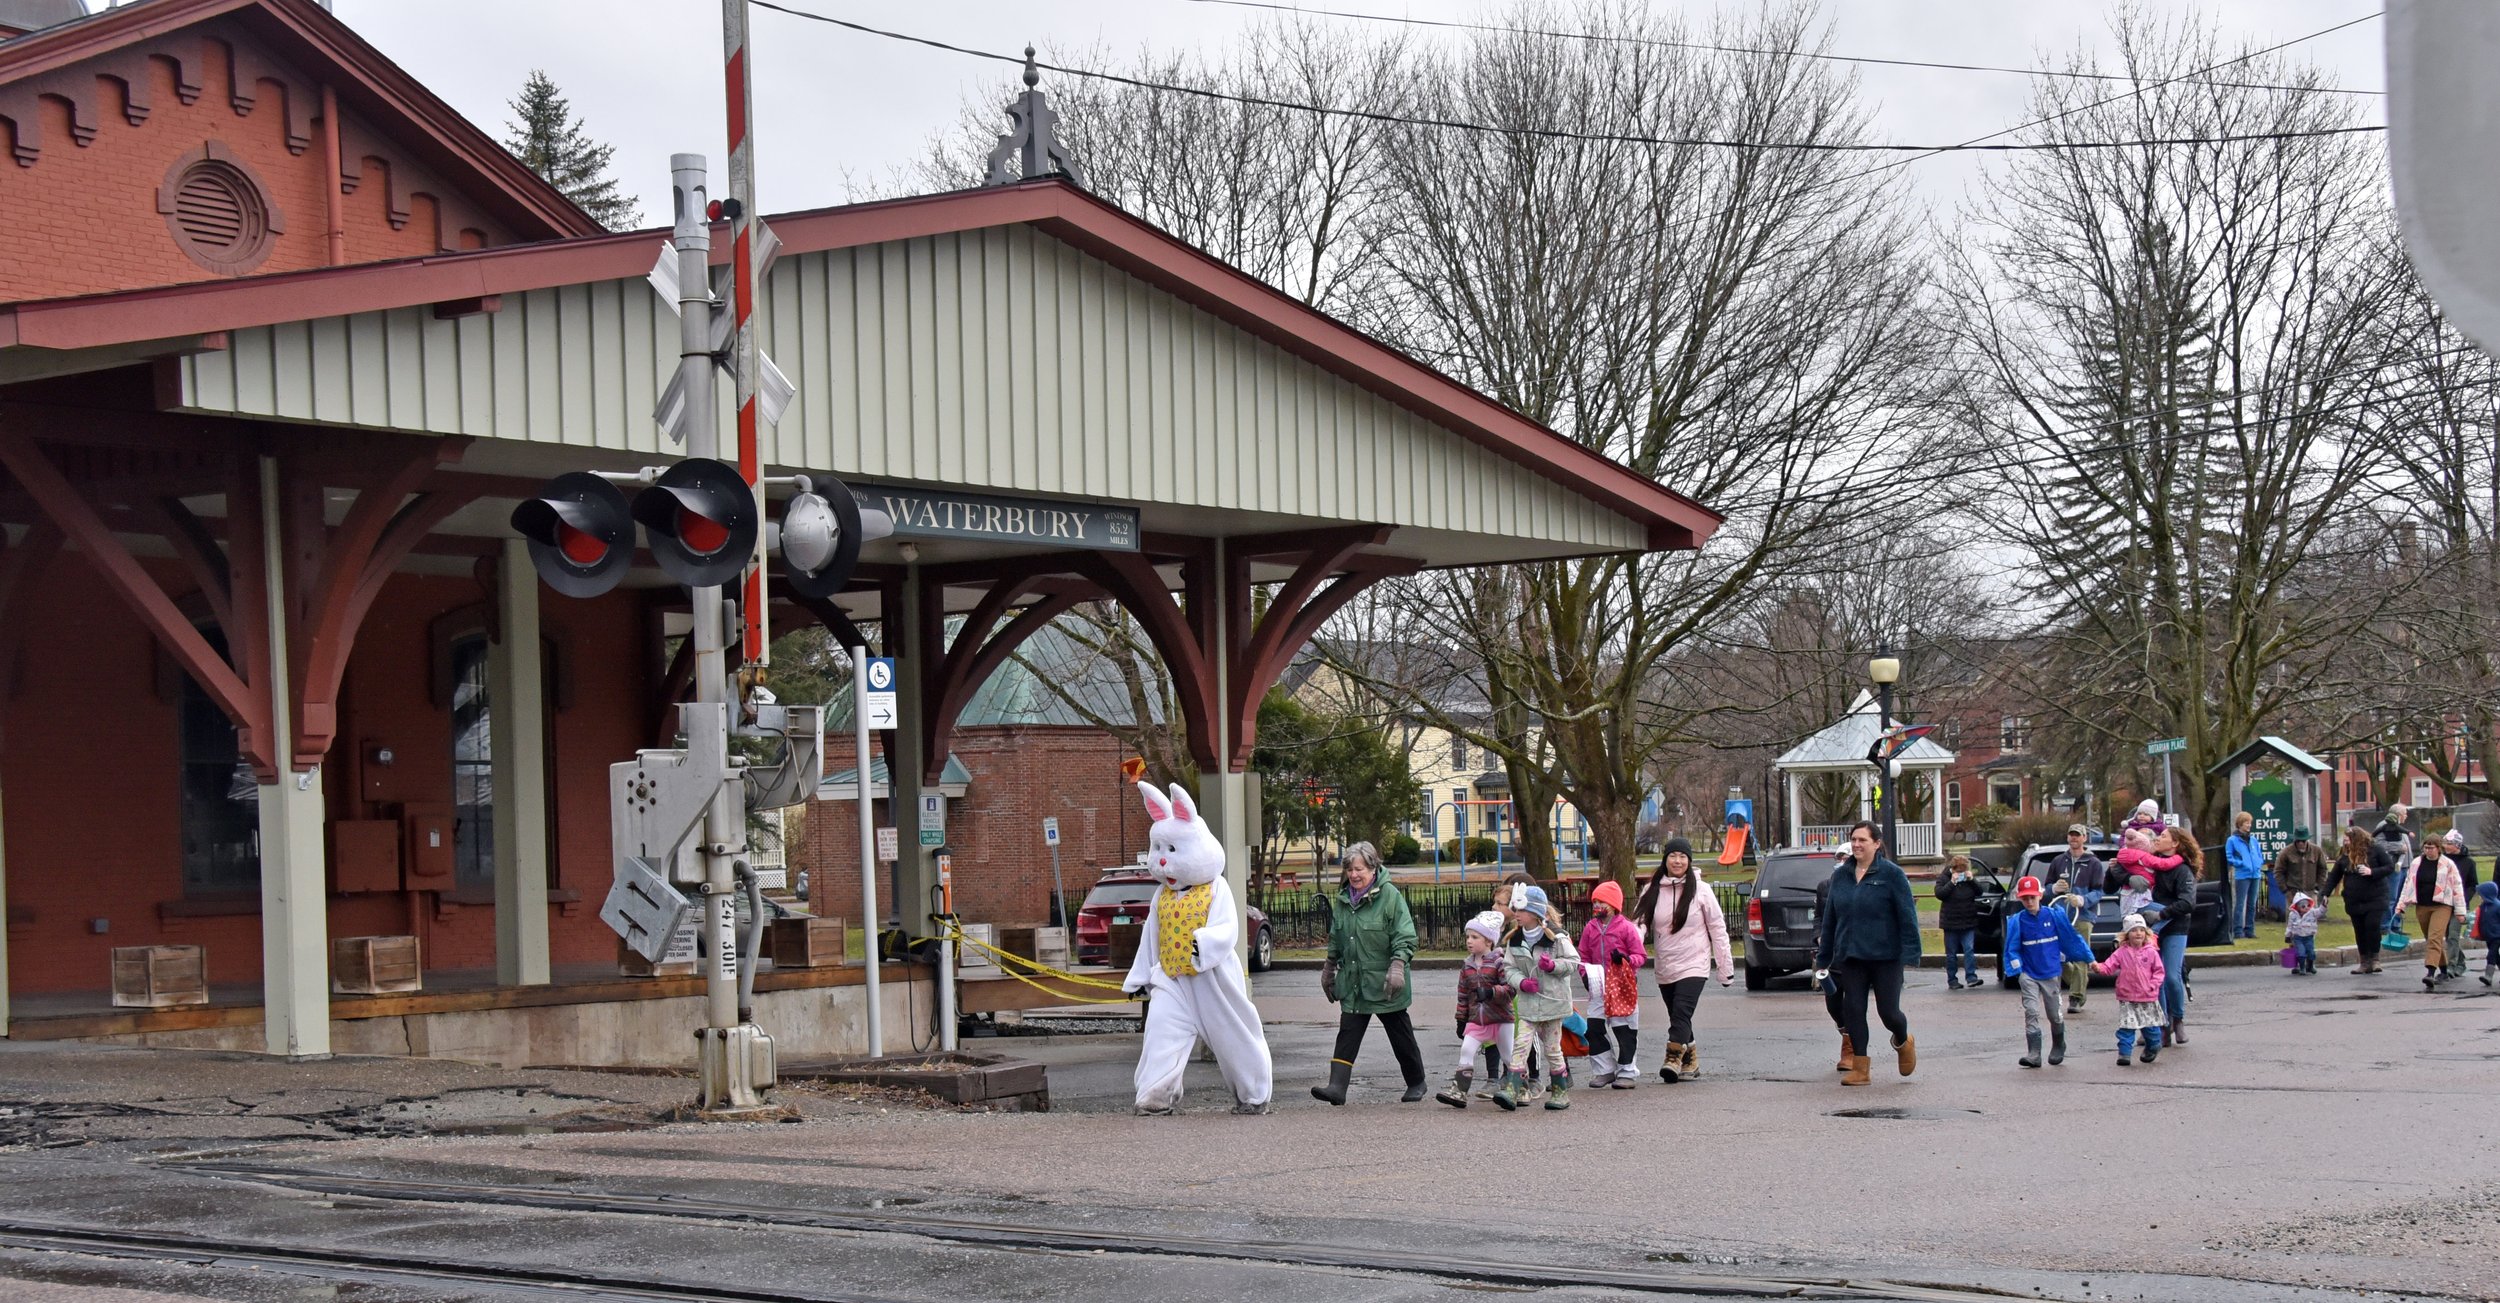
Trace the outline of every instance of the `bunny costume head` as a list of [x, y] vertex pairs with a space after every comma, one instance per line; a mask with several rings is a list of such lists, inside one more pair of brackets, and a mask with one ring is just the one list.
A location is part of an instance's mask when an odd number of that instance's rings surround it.
[[1225, 864], [1224, 849], [1196, 808], [1188, 792], [1176, 783], [1169, 790], [1169, 799], [1151, 783], [1140, 781], [1137, 788], [1153, 820], [1145, 869], [1166, 887], [1183, 888], [1211, 882], [1222, 876]]

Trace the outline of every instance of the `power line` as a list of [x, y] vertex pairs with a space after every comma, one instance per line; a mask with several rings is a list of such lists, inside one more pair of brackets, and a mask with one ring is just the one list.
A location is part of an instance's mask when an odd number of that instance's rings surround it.
[[[1721, 44], [1643, 36], [1589, 33], [1345, 11], [1275, 3], [1270, 0], [1184, 0], [1188, 3], [1233, 7], [1419, 27], [1646, 46], [1832, 62], [2101, 81], [2133, 82], [2130, 74], [1959, 63]], [[2383, 90], [2228, 81], [2191, 77], [2195, 83], [2223, 88], [2384, 96]]]
[[1568, 141], [1680, 148], [1713, 148], [1761, 152], [1908, 154], [1924, 156], [1961, 152], [2002, 153], [2193, 146], [2270, 142], [2384, 132], [2384, 125], [2363, 125], [2276, 132], [2096, 141], [2016, 142], [1992, 145], [1976, 141], [1947, 145], [1926, 145], [1832, 141], [1755, 141], [1701, 137], [1664, 137], [1580, 131], [1548, 127], [1507, 126], [1445, 118], [1407, 116], [1375, 110], [1311, 104], [1164, 82], [961, 46], [933, 38], [897, 32], [764, 0], [747, 0], [757, 7], [886, 39], [1021, 67], [1027, 64], [1079, 79], [1102, 81], [1148, 91], [1184, 95], [1247, 106], [1408, 126]]

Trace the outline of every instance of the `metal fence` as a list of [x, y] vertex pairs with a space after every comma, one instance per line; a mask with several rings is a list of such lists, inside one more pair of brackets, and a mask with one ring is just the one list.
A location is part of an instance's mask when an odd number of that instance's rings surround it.
[[[1419, 948], [1452, 950], [1464, 947], [1463, 928], [1469, 919], [1493, 906], [1495, 887], [1489, 883], [1467, 884], [1400, 884], [1418, 933]], [[1328, 943], [1329, 904], [1317, 890], [1302, 888], [1254, 888], [1250, 901], [1267, 916], [1278, 948], [1322, 948]], [[1575, 927], [1588, 917], [1588, 897], [1599, 879], [1585, 878], [1542, 883], [1551, 899]], [[1747, 882], [1711, 883], [1733, 934], [1742, 935]]]

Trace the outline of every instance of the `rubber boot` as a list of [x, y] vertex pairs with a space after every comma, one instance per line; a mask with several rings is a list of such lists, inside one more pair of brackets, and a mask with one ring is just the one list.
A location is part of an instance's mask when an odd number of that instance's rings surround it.
[[1897, 1054], [1899, 1074], [1904, 1077], [1910, 1076], [1915, 1072], [1917, 1064], [1917, 1054], [1914, 1036], [1904, 1036], [1895, 1046]]
[[1427, 1095], [1428, 1083], [1425, 1078], [1419, 1077], [1407, 1083], [1400, 1102], [1405, 1103], [1419, 1102]]
[[1469, 1107], [1471, 1089], [1474, 1077], [1473, 1070], [1463, 1069], [1455, 1072], [1451, 1086], [1436, 1096], [1438, 1101], [1450, 1106], [1464, 1109]]
[[1544, 1102], [1544, 1108], [1548, 1111], [1560, 1111], [1569, 1108], [1568, 1098], [1571, 1087], [1571, 1079], [1567, 1070], [1559, 1070], [1552, 1076], [1549, 1094]]
[[2067, 1043], [2065, 1027], [2063, 1023], [2052, 1025], [2051, 1034], [2051, 1045], [2047, 1063], [2052, 1066], [2062, 1065], [2067, 1053]]
[[1852, 1038], [1846, 1033], [1842, 1033], [1839, 1059], [1835, 1070], [1845, 1073], [1851, 1070], [1853, 1059], [1853, 1049]]
[[1500, 1086], [1494, 1094], [1493, 1099], [1496, 1105], [1505, 1111], [1515, 1111], [1525, 1090], [1524, 1073], [1515, 1070], [1506, 1073]]
[[1328, 1084], [1311, 1087], [1311, 1095], [1333, 1106], [1342, 1106], [1346, 1101], [1353, 1066], [1350, 1062], [1332, 1059]]
[[1666, 1045], [1660, 1073], [1661, 1080], [1668, 1084], [1675, 1084], [1680, 1080], [1684, 1069], [1684, 1055], [1686, 1048], [1683, 1044], [1671, 1042]]
[[1841, 1085], [1846, 1086], [1862, 1087], [1870, 1084], [1871, 1061], [1868, 1056], [1858, 1055], [1852, 1058], [1847, 1074], [1842, 1078]]
[[2027, 1032], [2027, 1053], [2018, 1059], [2018, 1066], [2027, 1069], [2038, 1069], [2041, 1065], [2041, 1034], [2036, 1031]]

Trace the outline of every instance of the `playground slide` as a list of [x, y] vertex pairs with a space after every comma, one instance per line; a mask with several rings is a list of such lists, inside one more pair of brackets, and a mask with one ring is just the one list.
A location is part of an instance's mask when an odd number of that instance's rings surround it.
[[1732, 866], [1742, 863], [1749, 827], [1744, 825], [1737, 825], [1726, 830], [1725, 843], [1717, 862], [1724, 866]]

